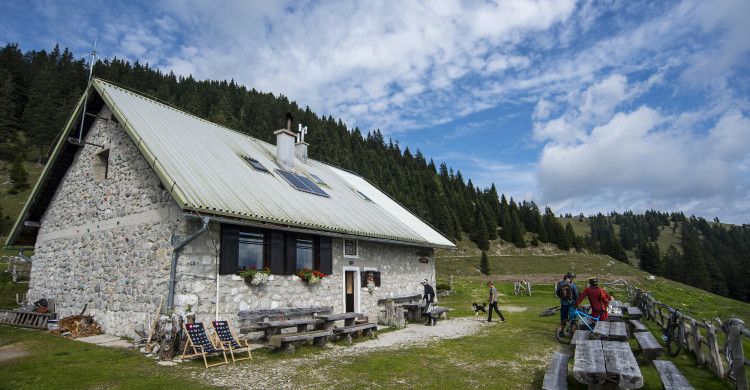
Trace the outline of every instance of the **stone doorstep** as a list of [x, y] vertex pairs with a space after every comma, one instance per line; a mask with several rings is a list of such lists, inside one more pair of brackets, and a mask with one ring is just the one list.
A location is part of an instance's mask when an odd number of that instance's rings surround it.
[[110, 347], [130, 348], [132, 345], [131, 343], [117, 336], [111, 335], [104, 334], [100, 335], [90, 336], [76, 339], [76, 340], [87, 343], [101, 346]]

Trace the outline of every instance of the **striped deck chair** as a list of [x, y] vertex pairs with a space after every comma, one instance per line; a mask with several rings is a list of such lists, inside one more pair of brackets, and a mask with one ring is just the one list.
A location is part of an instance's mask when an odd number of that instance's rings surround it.
[[[213, 366], [229, 363], [226, 356], [226, 348], [221, 345], [214, 345], [208, 336], [202, 323], [190, 323], [185, 324], [184, 328], [188, 337], [184, 350], [180, 358], [191, 358], [197, 356], [202, 356], [206, 368]], [[221, 352], [225, 361], [208, 365], [207, 361], [207, 354]], [[187, 354], [188, 348], [192, 348], [192, 354]]]
[[[222, 345], [229, 350], [233, 362], [241, 360], [252, 359], [251, 350], [247, 339], [237, 337], [230, 327], [227, 321], [213, 321], [212, 325], [215, 331], [215, 334], [218, 339], [218, 343]], [[246, 349], [249, 357], [235, 358], [234, 351], [244, 348]]]

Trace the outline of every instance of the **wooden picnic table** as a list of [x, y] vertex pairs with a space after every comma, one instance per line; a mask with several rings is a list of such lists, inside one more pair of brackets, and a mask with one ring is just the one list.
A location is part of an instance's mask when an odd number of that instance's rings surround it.
[[324, 321], [323, 325], [323, 329], [328, 329], [332, 328], [336, 321], [344, 320], [344, 326], [350, 326], [355, 325], [355, 320], [363, 315], [361, 314], [363, 313], [347, 312], [346, 313], [330, 314], [324, 314], [316, 315], [315, 318], [320, 319]]
[[270, 340], [272, 336], [281, 333], [281, 329], [295, 327], [297, 328], [297, 332], [300, 333], [307, 331], [308, 325], [316, 325], [324, 323], [323, 319], [311, 318], [297, 318], [299, 319], [281, 320], [259, 322], [258, 326], [265, 328], [265, 336], [266, 340]]
[[637, 362], [627, 342], [600, 340], [585, 340], [576, 345], [573, 370], [574, 377], [580, 382], [588, 385], [588, 389], [604, 389], [608, 388], [635, 389], [641, 388], [644, 384], [642, 375]]
[[628, 339], [627, 325], [623, 322], [613, 321], [598, 321], [594, 328], [593, 334], [604, 340], [608, 340], [627, 341]]

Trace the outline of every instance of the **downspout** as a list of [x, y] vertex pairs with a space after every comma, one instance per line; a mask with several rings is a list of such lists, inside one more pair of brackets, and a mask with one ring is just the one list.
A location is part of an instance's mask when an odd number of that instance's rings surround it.
[[208, 230], [208, 226], [210, 218], [206, 217], [202, 217], [202, 225], [200, 229], [182, 241], [176, 244], [173, 250], [171, 262], [170, 275], [168, 289], [167, 306], [169, 314], [173, 313], [174, 305], [174, 299], [176, 279], [176, 270], [180, 251], [188, 244], [196, 238]]

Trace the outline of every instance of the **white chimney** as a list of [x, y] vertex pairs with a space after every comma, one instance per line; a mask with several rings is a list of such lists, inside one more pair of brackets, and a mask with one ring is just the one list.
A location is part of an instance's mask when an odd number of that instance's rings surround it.
[[296, 142], [295, 147], [294, 154], [301, 162], [305, 164], [307, 163], [308, 149], [308, 143], [304, 142]]
[[281, 166], [283, 170], [291, 171], [294, 167], [295, 144], [296, 134], [289, 130], [285, 129], [281, 129], [274, 132], [276, 136], [277, 158], [277, 163]]

